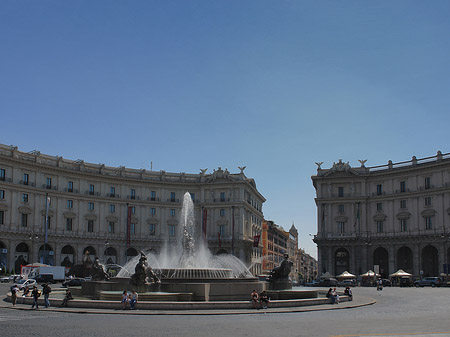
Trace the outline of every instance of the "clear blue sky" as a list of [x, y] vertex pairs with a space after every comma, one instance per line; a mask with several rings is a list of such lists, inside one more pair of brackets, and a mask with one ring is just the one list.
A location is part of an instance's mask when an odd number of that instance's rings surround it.
[[450, 1], [267, 1], [263, 0], [95, 1], [1, 0], [0, 5], [0, 143], [17, 145], [22, 151], [39, 150], [43, 153], [110, 165], [149, 169], [152, 160], [154, 170], [195, 173], [201, 168], [227, 168], [232, 172], [238, 172], [237, 166], [247, 166], [246, 175], [255, 178], [258, 188], [267, 199], [263, 209], [265, 216], [288, 229], [293, 221], [300, 233], [300, 245], [316, 257], [316, 249], [308, 234], [316, 232], [315, 192], [310, 179], [316, 171], [315, 161], [324, 161], [325, 169], [340, 158], [356, 166], [358, 159], [368, 159], [368, 166], [432, 155], [438, 150], [449, 153], [450, 91]]

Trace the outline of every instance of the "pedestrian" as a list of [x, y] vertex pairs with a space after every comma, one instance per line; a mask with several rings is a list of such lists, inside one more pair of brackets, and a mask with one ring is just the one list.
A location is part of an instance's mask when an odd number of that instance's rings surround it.
[[30, 292], [30, 290], [28, 286], [26, 286], [23, 291], [23, 295], [21, 296], [25, 297], [29, 296]]
[[251, 294], [251, 298], [252, 302], [254, 308], [256, 309], [260, 309], [256, 307], [259, 305], [258, 304], [258, 302], [259, 296], [257, 291], [255, 290], [253, 290]]
[[11, 295], [12, 305], [15, 306], [16, 304], [17, 298], [17, 294], [19, 290], [18, 286], [17, 285], [13, 285], [12, 287], [11, 285]]
[[51, 292], [51, 288], [48, 284], [44, 284], [43, 286], [43, 290], [44, 298], [45, 306], [47, 309], [50, 305], [49, 298], [49, 296]]
[[377, 285], [377, 291], [382, 291], [383, 289], [383, 285], [381, 277], [380, 279], [378, 279], [376, 283]]
[[33, 299], [33, 303], [31, 309], [34, 309], [34, 307], [37, 311], [38, 307], [38, 298], [40, 297], [41, 293], [38, 289], [37, 286], [33, 286], [33, 291], [32, 289], [31, 295]]
[[122, 306], [122, 310], [125, 310], [126, 308], [126, 307], [128, 300], [128, 295], [126, 290], [124, 290], [122, 296], [122, 302], [121, 300]]
[[138, 300], [138, 295], [136, 291], [134, 290], [132, 290], [132, 294], [130, 296], [130, 308], [131, 310], [135, 310], [136, 309], [135, 306]]
[[267, 309], [269, 301], [270, 300], [266, 292], [267, 291], [262, 291], [259, 296], [260, 302], [263, 308], [263, 309]]

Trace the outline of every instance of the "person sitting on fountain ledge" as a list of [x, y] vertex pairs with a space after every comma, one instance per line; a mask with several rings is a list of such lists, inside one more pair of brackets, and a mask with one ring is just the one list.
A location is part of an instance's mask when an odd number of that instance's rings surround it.
[[251, 298], [254, 309], [257, 309], [257, 305], [259, 297], [258, 294], [259, 293], [255, 290], [253, 290], [251, 294]]
[[122, 301], [121, 299], [122, 306], [122, 310], [125, 310], [126, 308], [127, 303], [129, 298], [128, 294], [126, 290], [124, 290], [122, 296]]
[[262, 304], [263, 309], [267, 309], [268, 305], [268, 304], [270, 300], [266, 292], [267, 291], [262, 291], [260, 295], [259, 295], [261, 306]]
[[130, 308], [131, 310], [135, 310], [136, 309], [135, 306], [138, 300], [138, 295], [136, 291], [134, 290], [132, 290], [132, 294], [130, 296]]

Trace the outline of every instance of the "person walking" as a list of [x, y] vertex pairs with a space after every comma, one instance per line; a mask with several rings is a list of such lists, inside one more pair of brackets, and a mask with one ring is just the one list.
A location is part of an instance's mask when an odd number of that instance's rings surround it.
[[138, 300], [138, 295], [136, 291], [134, 290], [132, 290], [132, 294], [130, 296], [130, 308], [131, 310], [135, 310], [136, 309], [135, 306]]
[[40, 292], [37, 287], [38, 286], [33, 286], [33, 291], [32, 289], [31, 295], [33, 299], [33, 303], [31, 309], [34, 309], [34, 307], [37, 311], [38, 307], [38, 298], [39, 298], [41, 293]]
[[49, 298], [49, 296], [51, 292], [51, 288], [48, 284], [44, 284], [43, 286], [43, 290], [45, 306], [47, 309], [50, 305]]
[[13, 285], [11, 288], [11, 295], [12, 305], [15, 306], [16, 304], [17, 298], [17, 294], [19, 291], [19, 289], [17, 285]]

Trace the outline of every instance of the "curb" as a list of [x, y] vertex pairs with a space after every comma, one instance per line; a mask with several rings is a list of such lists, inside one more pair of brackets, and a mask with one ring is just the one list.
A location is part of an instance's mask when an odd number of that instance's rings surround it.
[[[100, 309], [61, 308], [53, 307], [40, 309], [37, 311], [83, 314], [100, 314], [133, 315], [138, 315], [142, 316], [149, 315], [180, 315], [184, 316], [207, 315], [253, 315], [264, 314], [287, 313], [312, 312], [321, 311], [352, 309], [376, 304], [376, 300], [366, 297], [363, 303], [347, 304], [337, 305], [325, 304], [320, 306], [302, 307], [270, 308], [257, 310], [253, 309], [221, 310], [186, 310], [182, 311], [178, 310], [128, 310], [114, 309], [107, 311]], [[31, 311], [30, 306], [23, 304], [17, 304], [15, 307], [11, 306], [7, 306], [0, 303], [0, 309], [21, 310]], [[5, 297], [3, 297], [3, 302], [5, 302]]]

